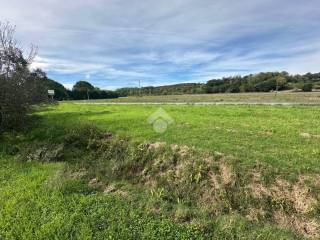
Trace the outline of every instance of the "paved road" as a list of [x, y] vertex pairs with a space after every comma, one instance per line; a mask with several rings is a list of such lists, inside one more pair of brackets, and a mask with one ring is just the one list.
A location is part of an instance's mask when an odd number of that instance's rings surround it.
[[269, 105], [274, 106], [278, 105], [282, 106], [303, 105], [320, 105], [320, 103], [309, 103], [289, 102], [78, 102], [74, 104], [88, 105], [86, 104], [95, 105]]

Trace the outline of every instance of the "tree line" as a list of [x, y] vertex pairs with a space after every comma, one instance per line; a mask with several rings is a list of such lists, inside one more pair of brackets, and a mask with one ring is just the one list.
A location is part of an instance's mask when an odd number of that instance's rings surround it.
[[120, 97], [129, 96], [150, 95], [163, 95], [184, 94], [197, 94], [204, 93], [204, 84], [198, 83], [181, 83], [183, 84], [179, 84], [162, 86], [155, 87], [151, 86], [139, 88], [121, 88], [116, 90], [116, 91]]
[[261, 92], [280, 91], [284, 90], [305, 91], [312, 91], [313, 88], [320, 88], [320, 73], [309, 73], [302, 75], [291, 75], [287, 72], [283, 71], [284, 72], [263, 72], [256, 74], [252, 74], [241, 77], [242, 76], [237, 76], [220, 79], [214, 79], [207, 82], [205, 88], [205, 93], [224, 93], [257, 92]]
[[54, 98], [54, 99], [59, 101], [64, 100], [78, 100], [99, 99], [103, 99], [118, 98], [118, 93], [114, 91], [107, 90], [103, 90], [93, 86], [93, 85], [86, 81], [77, 81], [71, 90], [67, 89], [61, 84], [45, 76], [44, 79], [46, 89], [55, 91]]
[[226, 93], [256, 92], [264, 92], [288, 90], [297, 91], [303, 91], [308, 92], [314, 89], [320, 89], [320, 73], [309, 73], [302, 75], [291, 75], [287, 72], [283, 71], [284, 72], [263, 72], [256, 74], [252, 74], [244, 76], [234, 76], [217, 79], [212, 79], [205, 83], [186, 83], [154, 87], [153, 86], [138, 88], [121, 88], [116, 90], [119, 96], [128, 96], [151, 95], [162, 95], [185, 94]]
[[184, 83], [171, 85], [157, 86], [149, 86], [140, 88], [136, 87], [132, 88], [120, 88], [114, 91], [101, 90], [93, 86], [89, 83], [85, 81], [78, 81], [71, 90], [66, 89], [63, 85], [47, 78], [46, 79], [47, 88], [55, 90], [55, 99], [60, 100], [72, 100], [95, 99], [115, 98], [119, 97], [134, 96], [159, 95], [203, 94], [218, 93], [230, 93], [253, 92], [265, 92], [289, 90], [310, 92], [314, 89], [320, 89], [320, 73], [309, 73], [302, 75], [291, 75], [287, 72], [283, 71], [284, 72], [263, 72], [256, 74], [252, 74], [244, 76], [236, 76], [226, 77], [219, 79], [214, 79], [210, 80], [205, 83]]

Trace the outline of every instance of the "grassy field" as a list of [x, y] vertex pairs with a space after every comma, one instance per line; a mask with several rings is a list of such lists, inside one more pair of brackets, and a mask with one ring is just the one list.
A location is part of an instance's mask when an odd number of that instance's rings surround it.
[[[35, 123], [28, 131], [6, 134], [1, 138], [0, 171], [0, 239], [93, 239], [144, 239], [296, 239], [320, 237], [320, 164], [320, 132], [319, 119], [320, 111], [317, 106], [254, 106], [130, 105], [81, 105], [74, 103], [63, 103], [56, 106], [40, 108], [34, 113]], [[147, 119], [161, 107], [173, 120], [164, 133], [157, 133]], [[143, 98], [143, 101], [181, 101], [183, 96]], [[194, 95], [190, 101], [217, 101], [212, 97]], [[312, 95], [299, 95], [293, 102], [304, 101]], [[269, 94], [263, 101], [272, 101]], [[319, 96], [315, 93], [311, 93], [314, 98]], [[287, 97], [280, 101], [289, 101]]]
[[103, 102], [110, 103], [108, 102], [123, 103], [155, 103], [195, 103], [199, 102], [206, 103], [267, 103], [288, 103], [311, 104], [320, 104], [320, 92], [280, 92], [278, 93], [237, 93], [209, 94], [180, 95], [147, 96], [137, 97], [122, 97], [114, 99], [93, 100], [89, 102]]
[[319, 143], [320, 127], [319, 123], [320, 109], [316, 107], [297, 106], [293, 107], [253, 106], [163, 106], [164, 110], [174, 119], [174, 123], [168, 126], [167, 131], [162, 134], [157, 133], [147, 121], [148, 117], [158, 110], [160, 106], [152, 106], [124, 105], [118, 106], [61, 104], [57, 107], [41, 113], [46, 119], [47, 123], [66, 125], [72, 126], [78, 122], [92, 122], [103, 129], [111, 131], [123, 137], [129, 136], [139, 141], [147, 141], [151, 142], [164, 141], [170, 144], [186, 145], [209, 151], [218, 151], [235, 157], [237, 164], [253, 165], [258, 161], [289, 172], [311, 172], [320, 173], [320, 166], [318, 162], [320, 155]]
[[12, 159], [2, 156], [0, 160], [0, 175], [1, 186], [0, 197], [0, 239], [7, 239], [160, 239], [172, 239], [176, 238], [185, 239], [203, 239], [199, 231], [194, 227], [174, 224], [167, 220], [144, 212], [131, 205], [130, 201], [114, 195], [107, 196], [92, 189], [77, 180], [64, 178], [63, 172], [66, 167], [62, 164], [22, 163], [16, 162]]

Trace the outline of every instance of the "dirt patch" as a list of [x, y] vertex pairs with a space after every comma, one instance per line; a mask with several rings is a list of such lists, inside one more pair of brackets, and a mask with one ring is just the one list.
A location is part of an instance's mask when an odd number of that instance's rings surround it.
[[111, 132], [107, 132], [103, 134], [103, 138], [106, 139], [112, 139], [113, 138], [113, 134]]
[[188, 146], [184, 145], [180, 146], [176, 144], [171, 144], [170, 146], [173, 151], [178, 153], [180, 156], [184, 158], [188, 156], [189, 154], [190, 156], [191, 150]]
[[26, 156], [22, 156], [29, 162], [31, 161], [35, 161], [52, 162], [62, 160], [63, 156], [64, 148], [65, 146], [62, 144], [44, 144], [44, 145], [36, 149], [30, 149], [27, 151], [31, 151], [26, 153]]
[[225, 130], [229, 133], [237, 133], [238, 131], [234, 129], [227, 129]]
[[227, 185], [231, 183], [233, 179], [231, 170], [230, 169], [226, 164], [224, 159], [223, 161], [222, 159], [222, 161], [219, 166], [219, 170], [221, 178], [222, 183], [225, 185]]
[[312, 174], [314, 175], [299, 175], [299, 183], [302, 185], [310, 184], [314, 186], [320, 187], [320, 175], [316, 174]]
[[318, 238], [320, 237], [320, 222], [315, 219], [312, 219], [298, 218], [294, 216], [286, 214], [281, 211], [277, 211], [274, 215], [275, 221], [281, 226], [287, 229], [293, 230], [298, 233], [307, 237], [311, 237]]
[[83, 169], [80, 169], [80, 170], [72, 172], [70, 175], [71, 178], [76, 179], [80, 179], [87, 175], [87, 170]]
[[149, 145], [148, 149], [151, 150], [156, 150], [162, 148], [166, 146], [166, 142], [157, 142], [153, 143], [149, 144]]
[[261, 208], [257, 209], [255, 208], [251, 208], [253, 209], [250, 209], [248, 214], [247, 214], [246, 218], [251, 221], [259, 222], [259, 220], [265, 218], [266, 214], [266, 211]]
[[294, 185], [290, 196], [294, 203], [294, 206], [297, 212], [305, 214], [311, 211], [317, 202], [316, 199], [315, 199], [309, 195], [309, 190], [305, 187], [298, 185]]
[[252, 195], [253, 196], [256, 198], [262, 199], [265, 196], [271, 196], [271, 194], [270, 190], [265, 187], [265, 186], [261, 184], [263, 183], [252, 183], [247, 186], [249, 190], [249, 191]]
[[268, 131], [264, 131], [258, 132], [262, 135], [267, 136], [271, 136], [274, 134], [272, 133], [274, 132], [270, 131], [266, 130]]
[[175, 144], [171, 144], [170, 146], [173, 151], [177, 151], [179, 149], [179, 145]]
[[128, 197], [129, 193], [125, 191], [119, 190], [117, 191], [116, 192], [116, 193], [123, 197]]
[[203, 159], [205, 163], [209, 164], [213, 163], [214, 159], [213, 156], [209, 155], [206, 156], [205, 155]]
[[105, 193], [112, 193], [117, 191], [117, 189], [113, 186], [108, 186], [102, 191]]
[[217, 190], [220, 189], [220, 185], [218, 180], [217, 177], [217, 176], [214, 172], [210, 171], [208, 174], [208, 175], [210, 179], [210, 184], [213, 190]]
[[317, 204], [317, 200], [312, 197], [309, 192], [309, 189], [304, 185], [300, 182], [294, 184], [290, 184], [290, 183], [284, 180], [277, 179], [276, 184], [277, 185], [272, 186], [271, 191], [271, 193], [275, 198], [287, 200], [292, 202], [295, 210], [296, 210], [296, 212], [300, 214], [304, 214], [308, 213], [313, 210], [313, 207]]
[[129, 195], [128, 192], [118, 189], [115, 187], [111, 185], [106, 187], [105, 188], [103, 191], [104, 194], [109, 194], [113, 193], [118, 194], [123, 197], [127, 197]]
[[304, 132], [305, 133], [300, 133], [300, 136], [304, 138], [309, 139], [313, 138], [316, 139], [320, 139], [320, 135], [314, 134], [312, 134]]
[[[255, 178], [256, 181], [248, 185], [251, 193], [255, 198], [262, 199], [265, 197], [270, 197], [273, 201], [284, 203], [291, 205], [293, 209], [288, 212], [281, 209], [274, 212], [273, 216], [275, 220], [280, 226], [294, 231], [305, 236], [320, 238], [320, 221], [306, 216], [312, 211], [318, 202], [311, 194], [305, 182], [310, 177], [304, 176], [300, 176], [298, 182], [292, 183], [282, 179], [276, 179], [275, 183], [269, 187], [265, 186]], [[251, 220], [258, 219], [261, 215], [263, 218], [262, 212], [257, 210], [250, 210], [247, 218]]]
[[98, 180], [97, 178], [94, 178], [90, 180], [88, 184], [88, 186], [94, 188], [99, 189], [103, 188], [103, 183]]
[[304, 138], [310, 138], [313, 136], [309, 133], [300, 133], [300, 136]]
[[220, 152], [216, 151], [214, 153], [215, 156], [220, 158], [224, 157], [224, 154]]
[[186, 157], [190, 152], [189, 147], [187, 146], [181, 146], [178, 152], [179, 153], [181, 157]]
[[291, 203], [295, 210], [299, 214], [306, 214], [312, 211], [314, 207], [317, 203], [317, 200], [311, 195], [308, 187], [304, 183], [300, 181], [294, 184], [288, 182], [282, 179], [277, 179], [275, 183], [269, 187], [263, 185], [261, 182], [257, 181], [253, 182], [248, 185], [248, 188], [253, 196], [260, 199], [266, 196], [270, 197], [275, 200], [278, 201]]

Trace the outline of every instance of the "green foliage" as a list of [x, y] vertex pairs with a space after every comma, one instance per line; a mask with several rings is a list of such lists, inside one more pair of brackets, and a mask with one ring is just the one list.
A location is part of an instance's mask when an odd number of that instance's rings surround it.
[[96, 99], [110, 99], [117, 98], [118, 96], [116, 92], [104, 90], [101, 90], [97, 88], [94, 89], [89, 91], [86, 91], [74, 89], [72, 91], [68, 92], [72, 99], [77, 100]]
[[73, 90], [82, 91], [84, 91], [85, 92], [94, 90], [94, 86], [92, 86], [89, 82], [83, 81], [79, 81], [73, 86]]
[[85, 81], [78, 81], [73, 87], [72, 91], [69, 93], [72, 99], [76, 100], [93, 99], [100, 99], [117, 98], [118, 96], [118, 94], [116, 92], [104, 90], [100, 90], [99, 88], [96, 88], [89, 83]]
[[282, 90], [287, 89], [287, 82], [291, 80], [291, 77], [285, 72], [267, 72], [265, 73], [261, 73], [253, 75], [253, 74], [242, 77], [241, 76], [231, 77], [224, 78], [221, 80], [214, 79], [207, 82], [206, 93], [218, 93], [229, 92], [233, 93], [240, 92], [267, 92], [277, 90]]
[[37, 104], [45, 102], [46, 98], [46, 93], [41, 80], [38, 76], [29, 70], [31, 60], [34, 56], [35, 52], [33, 48], [31, 48], [29, 56], [25, 56], [23, 51], [14, 37], [15, 27], [9, 23], [4, 23], [0, 22], [0, 103], [0, 133], [7, 130], [12, 129], [16, 130], [24, 126], [25, 120], [30, 109], [33, 104]]
[[305, 92], [311, 92], [313, 88], [313, 84], [311, 83], [307, 83], [302, 86], [302, 90]]
[[80, 81], [75, 84], [72, 90], [68, 90], [61, 84], [55, 81], [48, 78], [47, 77], [45, 73], [38, 69], [39, 70], [36, 70], [35, 74], [43, 76], [41, 78], [43, 81], [46, 90], [54, 90], [55, 92], [54, 99], [59, 101], [64, 100], [74, 100], [95, 99], [106, 99], [117, 98], [118, 94], [114, 91], [102, 90], [98, 88], [96, 88], [89, 83], [84, 81]]
[[121, 88], [116, 90], [120, 97], [131, 96], [135, 96], [146, 95], [144, 96], [153, 95], [163, 95], [184, 94], [197, 94], [204, 93], [204, 84], [196, 83], [183, 83], [181, 84], [170, 85], [155, 87], [151, 86], [139, 88]]
[[54, 94], [55, 99], [60, 101], [61, 100], [67, 100], [71, 97], [70, 96], [66, 88], [61, 84], [57, 82], [47, 78], [45, 79], [44, 79], [47, 91], [48, 90], [54, 90], [55, 92], [55, 96]]
[[129, 88], [121, 88], [115, 91], [122, 97], [129, 96], [137, 96], [144, 95], [142, 96], [157, 95], [168, 95], [191, 94], [216, 93], [228, 93], [251, 92], [265, 92], [287, 90], [291, 89], [305, 83], [310, 82], [316, 84], [320, 84], [320, 73], [313, 73], [315, 74], [308, 73], [304, 75], [290, 75], [286, 72], [263, 72], [256, 74], [252, 74], [244, 76], [239, 76], [225, 77], [221, 79], [215, 79], [209, 80], [206, 84], [196, 83], [187, 83], [155, 87]]

